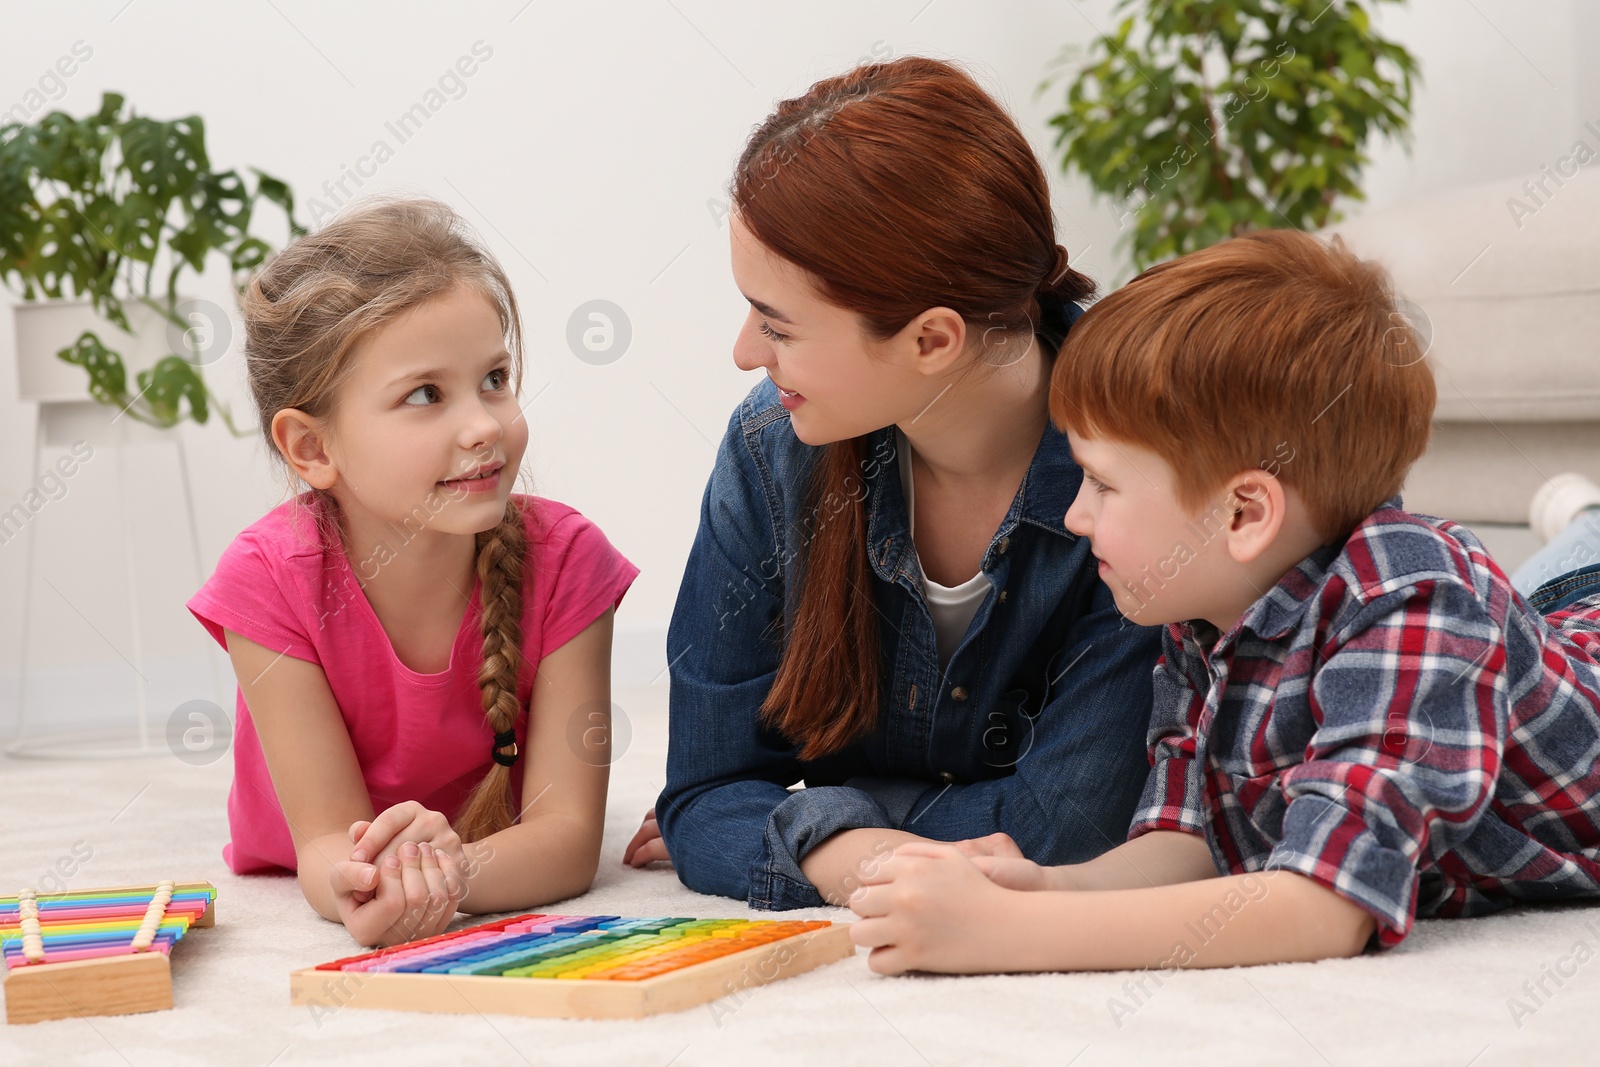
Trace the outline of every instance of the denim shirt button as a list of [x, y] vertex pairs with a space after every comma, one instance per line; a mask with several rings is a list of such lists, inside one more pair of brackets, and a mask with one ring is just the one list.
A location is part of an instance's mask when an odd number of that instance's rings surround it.
[[1004, 554], [1008, 551], [1009, 545], [1009, 536], [1003, 536], [998, 543], [997, 549], [999, 553]]
[[954, 782], [954, 776], [952, 772], [946, 771], [941, 771], [938, 775], [939, 781], [943, 784], [948, 786]]
[[998, 603], [1005, 603], [1008, 598], [1008, 590], [1001, 590], [998, 595]]
[[951, 691], [951, 698], [957, 701], [965, 701], [968, 696], [968, 690], [963, 686], [956, 686]]

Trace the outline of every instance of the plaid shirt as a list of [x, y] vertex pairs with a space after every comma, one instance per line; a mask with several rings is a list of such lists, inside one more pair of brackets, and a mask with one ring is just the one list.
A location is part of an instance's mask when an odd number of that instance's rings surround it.
[[1288, 573], [1224, 635], [1203, 620], [1168, 625], [1154, 676], [1155, 701], [1149, 739], [1152, 769], [1129, 835], [1171, 829], [1205, 836], [1219, 870], [1235, 873], [1281, 868], [1302, 873], [1373, 913], [1383, 948], [1401, 942], [1417, 916], [1467, 916], [1499, 910], [1515, 901], [1600, 896], [1600, 595], [1543, 617], [1528, 605], [1471, 532], [1451, 521], [1404, 512], [1396, 495], [1362, 521], [1344, 544], [1324, 546]]

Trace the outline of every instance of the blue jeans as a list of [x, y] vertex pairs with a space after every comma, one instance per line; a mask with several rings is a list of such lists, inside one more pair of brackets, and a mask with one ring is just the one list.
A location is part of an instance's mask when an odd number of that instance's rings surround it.
[[1554, 538], [1511, 575], [1512, 584], [1537, 611], [1547, 615], [1600, 592], [1600, 508], [1582, 511]]

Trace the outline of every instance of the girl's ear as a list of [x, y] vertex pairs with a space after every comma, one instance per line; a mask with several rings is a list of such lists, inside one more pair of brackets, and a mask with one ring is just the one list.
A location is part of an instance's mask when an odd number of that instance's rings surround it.
[[273, 442], [297, 476], [308, 484], [319, 490], [328, 490], [336, 483], [338, 472], [325, 448], [322, 421], [297, 409], [282, 409], [274, 415], [271, 426]]

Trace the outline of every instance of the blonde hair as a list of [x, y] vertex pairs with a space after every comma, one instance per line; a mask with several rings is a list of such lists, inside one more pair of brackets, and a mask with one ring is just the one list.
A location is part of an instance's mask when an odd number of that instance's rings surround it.
[[[496, 308], [509, 353], [514, 391], [520, 391], [522, 351], [518, 309], [504, 270], [448, 205], [429, 198], [366, 199], [349, 207], [317, 232], [300, 237], [266, 263], [250, 279], [240, 298], [248, 379], [264, 436], [273, 445], [272, 423], [279, 410], [296, 409], [322, 421], [333, 415], [340, 390], [354, 371], [353, 350], [360, 339], [416, 307], [466, 284], [481, 292]], [[479, 580], [483, 655], [477, 679], [486, 720], [495, 734], [513, 730], [521, 709], [517, 699], [525, 542], [522, 509], [513, 495], [498, 526], [477, 535], [475, 569]], [[515, 822], [510, 769], [494, 761], [453, 821], [462, 840], [477, 840]], [[330, 493], [312, 488], [312, 513], [323, 545], [344, 545], [337, 502]], [[271, 453], [283, 464], [293, 493], [296, 477], [274, 444]]]

